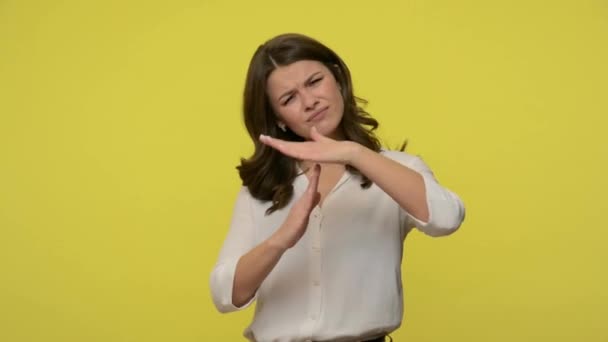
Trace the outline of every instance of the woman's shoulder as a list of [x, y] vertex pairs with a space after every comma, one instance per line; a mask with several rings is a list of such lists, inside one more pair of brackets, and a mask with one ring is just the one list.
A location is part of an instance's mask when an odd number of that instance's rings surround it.
[[236, 196], [236, 200], [239, 201], [247, 202], [249, 206], [253, 209], [258, 209], [258, 207], [264, 207], [268, 206], [268, 201], [261, 200], [257, 198], [252, 194], [250, 189], [249, 187], [245, 185], [241, 185]]

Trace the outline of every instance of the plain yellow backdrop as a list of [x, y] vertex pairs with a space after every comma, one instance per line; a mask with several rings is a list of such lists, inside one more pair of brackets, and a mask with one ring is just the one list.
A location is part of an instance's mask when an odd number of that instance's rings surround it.
[[252, 149], [241, 120], [241, 97], [247, 63], [258, 44], [279, 33], [298, 32], [316, 37], [337, 51], [352, 69], [356, 94], [371, 101], [367, 109], [382, 123], [378, 134], [389, 147], [409, 139], [409, 152], [422, 155], [442, 183], [461, 195], [467, 206], [467, 218], [460, 231], [450, 237], [434, 239], [415, 232], [406, 241], [404, 271], [406, 312], [403, 326], [392, 335], [398, 341], [608, 341], [607, 223], [608, 157], [606, 140], [608, 107], [608, 4], [603, 0], [475, 1], [232, 1], [2, 1], [0, 12], [0, 341], [12, 342], [240, 341], [253, 310], [224, 315], [215, 312], [208, 288], [209, 274], [228, 228], [233, 202], [240, 183], [235, 167]]

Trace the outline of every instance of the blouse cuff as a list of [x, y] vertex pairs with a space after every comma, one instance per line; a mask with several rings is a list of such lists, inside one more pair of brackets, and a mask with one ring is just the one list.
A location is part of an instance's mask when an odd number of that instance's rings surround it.
[[252, 304], [257, 298], [258, 292], [256, 291], [253, 297], [246, 303], [238, 307], [234, 305], [232, 299], [236, 269], [238, 258], [225, 262], [224, 263], [217, 265], [212, 274], [211, 281], [212, 299], [219, 312], [225, 313], [243, 310]]
[[464, 207], [458, 196], [438, 184], [430, 174], [421, 173], [424, 183], [426, 195], [426, 201], [429, 216], [427, 221], [423, 221], [410, 214], [411, 225], [415, 226], [419, 230], [424, 233], [431, 236], [442, 236], [451, 234], [458, 229], [464, 217]]

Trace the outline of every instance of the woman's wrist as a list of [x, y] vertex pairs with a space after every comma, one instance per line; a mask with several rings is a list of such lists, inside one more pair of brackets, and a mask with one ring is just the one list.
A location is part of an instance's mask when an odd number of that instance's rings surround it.
[[345, 164], [349, 165], [356, 168], [360, 161], [360, 159], [364, 153], [367, 149], [366, 147], [358, 143], [352, 141], [348, 141], [348, 149], [347, 156]]
[[272, 235], [265, 241], [265, 246], [266, 244], [267, 248], [271, 250], [283, 254], [286, 250], [290, 249], [289, 248], [288, 244], [283, 241], [279, 234], [280, 234], [280, 229]]

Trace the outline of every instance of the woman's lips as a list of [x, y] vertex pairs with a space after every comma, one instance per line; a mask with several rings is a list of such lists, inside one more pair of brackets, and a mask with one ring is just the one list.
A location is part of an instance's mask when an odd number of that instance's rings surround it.
[[315, 113], [309, 117], [307, 121], [310, 122], [317, 121], [321, 119], [325, 116], [325, 114], [327, 111], [328, 107], [325, 108]]

